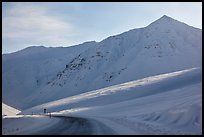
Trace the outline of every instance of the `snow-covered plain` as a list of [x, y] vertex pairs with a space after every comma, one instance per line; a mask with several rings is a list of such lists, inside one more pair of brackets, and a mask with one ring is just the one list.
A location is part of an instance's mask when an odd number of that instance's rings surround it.
[[[16, 116], [8, 116], [2, 117], [2, 134], [143, 134], [202, 134], [202, 30], [195, 28], [166, 16], [164, 16], [146, 27], [138, 29], [134, 29], [115, 36], [109, 37], [100, 42], [88, 42], [75, 46], [67, 48], [58, 48], [32, 47], [10, 54], [3, 55], [2, 88], [2, 99], [4, 103], [21, 110], [12, 114], [20, 113]], [[48, 113], [42, 114], [45, 107]], [[50, 118], [50, 111], [52, 115]]]

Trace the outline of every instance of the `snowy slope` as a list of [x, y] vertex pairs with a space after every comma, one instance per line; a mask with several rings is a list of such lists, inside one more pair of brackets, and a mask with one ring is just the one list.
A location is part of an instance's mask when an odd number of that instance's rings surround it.
[[115, 36], [109, 37], [98, 43], [94, 42], [86, 43], [79, 46], [75, 46], [71, 48], [48, 48], [40, 47], [30, 48], [11, 54], [3, 55], [3, 102], [21, 109], [25, 109], [37, 105], [58, 99], [75, 95], [89, 91], [114, 85], [151, 76], [196, 67], [202, 67], [202, 38], [202, 30], [192, 27], [166, 16], [164, 16], [146, 27], [138, 29], [134, 29]]
[[2, 104], [2, 116], [12, 116], [17, 114], [21, 112], [21, 111], [18, 110], [3, 103]]
[[101, 122], [111, 129], [117, 134], [202, 134], [202, 72], [200, 68], [190, 68], [192, 69], [183, 70], [170, 73], [153, 76], [117, 85], [85, 93], [37, 106], [21, 112], [23, 114], [29, 114], [33, 113], [36, 114], [43, 113], [43, 109], [45, 108], [54, 115], [70, 116], [75, 117], [79, 117], [87, 119], [94, 120]]
[[58, 72], [64, 68], [66, 63], [73, 59], [76, 56], [82, 52], [95, 45], [95, 42], [87, 42], [80, 45], [66, 48], [61, 47], [57, 48], [46, 48], [42, 46], [41, 47], [35, 46], [27, 48], [21, 51], [16, 52], [11, 54], [4, 54], [2, 57], [2, 64], [3, 62], [2, 69], [2, 90], [3, 90], [2, 94], [2, 98], [5, 103], [13, 106], [17, 108], [21, 109], [22, 104], [26, 103], [29, 107], [29, 102], [24, 102], [24, 98], [31, 95], [31, 94], [49, 83], [53, 79], [55, 79]]
[[85, 108], [91, 106], [91, 107], [100, 106], [116, 103], [129, 100], [157, 94], [163, 92], [167, 92], [171, 90], [177, 89], [194, 84], [201, 82], [202, 76], [202, 72], [200, 68], [193, 68], [185, 70], [184, 70], [153, 76], [137, 80], [112, 86], [84, 93], [59, 100], [51, 102], [52, 103], [47, 103], [31, 108], [21, 112], [21, 113], [26, 114], [31, 114], [32, 111], [40, 113], [41, 111], [43, 114], [43, 109], [47, 107], [47, 110], [52, 112], [56, 111], [60, 111], [64, 109], [81, 108], [79, 107]]

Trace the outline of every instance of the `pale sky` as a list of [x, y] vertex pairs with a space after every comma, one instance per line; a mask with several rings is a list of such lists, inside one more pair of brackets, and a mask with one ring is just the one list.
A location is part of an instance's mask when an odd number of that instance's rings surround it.
[[88, 41], [96, 41], [98, 42], [110, 36], [118, 34], [136, 28], [145, 27], [151, 23], [164, 15], [169, 16], [177, 20], [185, 23], [191, 26], [202, 29], [202, 2], [128, 2], [58, 2], [28, 2], [30, 3], [22, 2], [4, 2], [2, 5], [2, 53], [9, 53], [17, 51], [30, 46], [34, 46], [57, 47], [63, 46], [64, 47], [72, 46], [78, 44]]

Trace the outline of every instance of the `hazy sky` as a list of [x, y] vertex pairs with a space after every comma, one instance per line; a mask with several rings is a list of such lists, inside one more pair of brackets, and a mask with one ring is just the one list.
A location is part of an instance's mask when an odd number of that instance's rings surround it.
[[147, 26], [152, 22], [163, 16], [164, 14], [178, 20], [186, 23], [189, 25], [202, 29], [202, 3], [200, 2], [159, 2], [87, 2], [33, 2], [31, 3], [19, 2], [2, 3], [2, 40], [3, 38], [2, 47], [2, 53], [8, 53], [17, 51], [26, 47], [41, 45], [48, 47], [70, 46], [88, 41], [96, 41], [98, 42], [112, 35], [116, 35], [134, 28], [138, 28]]

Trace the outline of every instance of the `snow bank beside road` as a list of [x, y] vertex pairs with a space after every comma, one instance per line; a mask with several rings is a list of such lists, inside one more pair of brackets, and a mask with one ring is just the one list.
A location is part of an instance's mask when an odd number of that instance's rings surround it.
[[17, 116], [9, 117], [2, 119], [2, 134], [5, 135], [23, 135], [34, 134], [34, 133], [39, 131], [45, 128], [47, 128], [52, 125], [57, 123], [59, 120], [60, 119], [52, 118], [50, 119], [49, 117], [45, 116], [35, 115], [37, 116], [28, 116], [30, 115], [25, 116], [21, 115], [22, 116]]
[[2, 104], [2, 116], [12, 116], [17, 114], [21, 112], [21, 111], [7, 105], [3, 103]]

